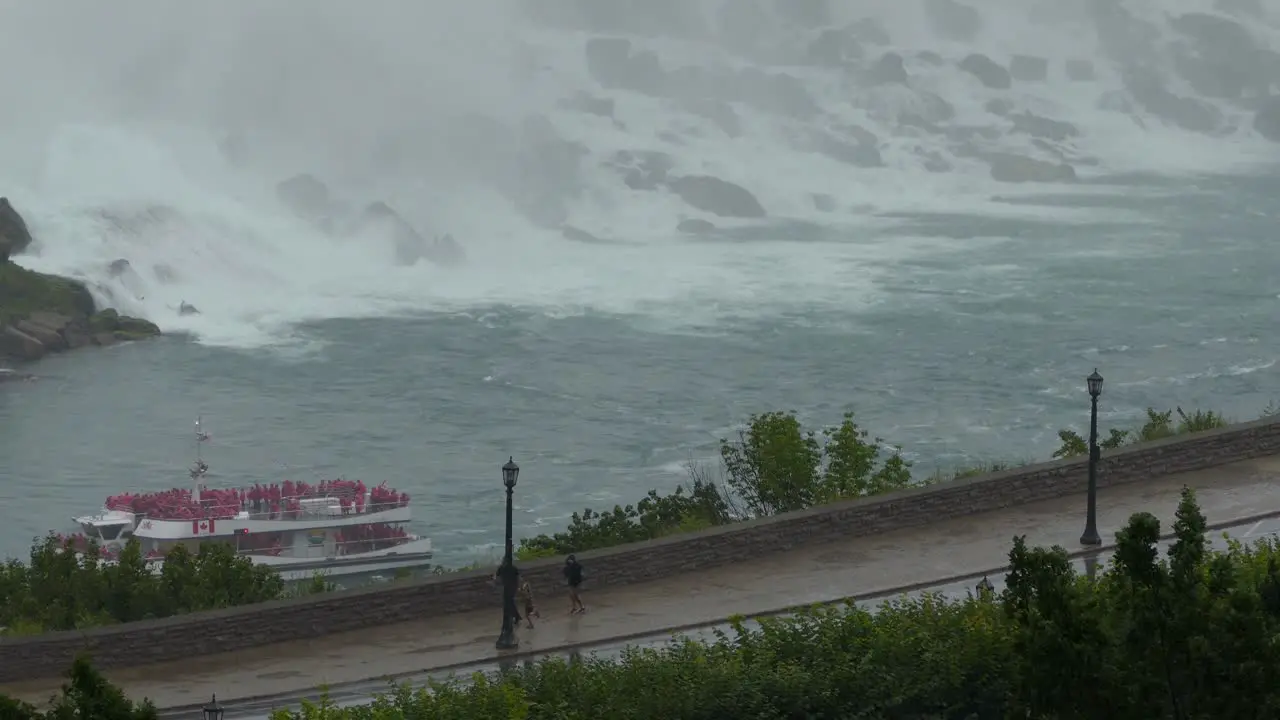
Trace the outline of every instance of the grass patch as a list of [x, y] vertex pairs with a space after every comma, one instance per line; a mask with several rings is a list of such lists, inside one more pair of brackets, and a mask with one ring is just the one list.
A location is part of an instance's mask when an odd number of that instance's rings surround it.
[[0, 326], [12, 324], [37, 312], [50, 312], [75, 317], [90, 316], [95, 310], [94, 302], [86, 287], [78, 281], [36, 272], [11, 263], [0, 264]]

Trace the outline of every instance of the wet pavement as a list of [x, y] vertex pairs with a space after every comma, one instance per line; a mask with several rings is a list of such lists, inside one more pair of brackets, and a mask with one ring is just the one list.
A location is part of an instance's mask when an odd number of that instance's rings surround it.
[[[591, 649], [602, 652], [638, 643], [661, 643], [675, 631], [702, 631], [734, 615], [765, 615], [804, 605], [850, 598], [880, 598], [930, 588], [963, 595], [984, 572], [1000, 576], [1012, 537], [1024, 534], [1031, 545], [1059, 545], [1076, 552], [1084, 520], [1084, 496], [1078, 495], [941, 522], [931, 526], [801, 548], [762, 556], [759, 561], [634, 586], [583, 592], [590, 611], [582, 616], [568, 616], [568, 599], [556, 588], [535, 588], [544, 618], [534, 630], [521, 629], [519, 651], [500, 654], [493, 648], [501, 620], [496, 590], [494, 611], [468, 613], [280, 644], [248, 651], [192, 659], [182, 664], [110, 670], [104, 674], [133, 698], [150, 697], [159, 707], [181, 709], [207, 700], [214, 693], [241, 718], [315, 694], [322, 685], [349, 702], [364, 702], [391, 679], [424, 682], [427, 677], [495, 668], [500, 657], [508, 662]], [[1107, 544], [1133, 512], [1152, 511], [1168, 529], [1183, 485], [1196, 488], [1201, 507], [1212, 525], [1232, 524], [1235, 537], [1252, 538], [1280, 530], [1280, 523], [1261, 516], [1280, 513], [1280, 456], [1102, 490], [1099, 497], [1099, 528]], [[56, 691], [58, 680], [0, 686], [0, 692], [37, 702]]]

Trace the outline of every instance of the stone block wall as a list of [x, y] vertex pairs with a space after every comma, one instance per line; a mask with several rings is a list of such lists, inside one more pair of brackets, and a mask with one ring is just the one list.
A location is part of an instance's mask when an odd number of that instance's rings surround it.
[[[488, 569], [428, 579], [87, 630], [0, 639], [0, 683], [54, 677], [65, 671], [76, 654], [87, 650], [100, 668], [130, 666], [254, 648], [274, 643], [499, 606], [499, 592]], [[591, 587], [620, 586], [755, 559], [762, 555], [807, 544], [875, 534], [1085, 491], [1088, 465], [1082, 458], [1034, 465], [874, 497], [858, 499], [762, 519], [580, 554], [589, 569]], [[1103, 488], [1280, 453], [1280, 418], [1269, 418], [1207, 432], [1157, 441], [1106, 452], [1101, 462], [1099, 483]], [[521, 563], [522, 572], [538, 588], [562, 585], [560, 558]]]

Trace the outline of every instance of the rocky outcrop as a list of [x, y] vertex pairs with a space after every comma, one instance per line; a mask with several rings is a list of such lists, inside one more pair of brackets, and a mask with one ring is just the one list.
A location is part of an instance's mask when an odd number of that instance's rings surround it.
[[[159, 328], [145, 320], [123, 316], [110, 309], [99, 312], [89, 291], [80, 281], [31, 271], [12, 263], [6, 257], [0, 264], [0, 358], [24, 361], [38, 360], [48, 354], [74, 349], [92, 344], [103, 345], [146, 338], [160, 334]], [[22, 228], [29, 244], [31, 240], [21, 216], [6, 201], [7, 229]]]
[[302, 218], [313, 222], [322, 223], [328, 221], [333, 208], [333, 199], [326, 184], [311, 174], [303, 173], [282, 181], [276, 185], [276, 195], [278, 200], [292, 212]]
[[390, 239], [393, 245], [396, 264], [404, 266], [412, 265], [423, 259], [442, 265], [456, 265], [464, 259], [463, 251], [450, 234], [429, 241], [385, 202], [377, 201], [368, 205], [347, 232], [348, 236], [379, 235]]
[[970, 54], [959, 63], [959, 68], [975, 77], [987, 88], [1004, 90], [1012, 88], [1012, 79], [1009, 71], [985, 55], [979, 54]]
[[1202, 133], [1210, 133], [1218, 128], [1222, 120], [1221, 114], [1215, 107], [1197, 99], [1177, 95], [1165, 88], [1161, 78], [1151, 71], [1142, 69], [1134, 69], [1124, 79], [1125, 85], [1135, 102], [1145, 110], [1185, 130]]
[[1008, 153], [992, 153], [986, 157], [989, 164], [991, 177], [999, 182], [1020, 183], [1030, 182], [1047, 183], [1073, 182], [1078, 178], [1073, 167], [1064, 163], [1056, 163]]
[[13, 207], [8, 199], [0, 196], [0, 263], [7, 262], [10, 257], [24, 252], [32, 242], [32, 236], [23, 218]]
[[742, 218], [761, 218], [766, 216], [765, 209], [753, 194], [743, 187], [715, 177], [704, 175], [691, 175], [671, 179], [667, 186], [689, 205], [697, 209], [723, 217]]
[[1047, 118], [1025, 112], [1008, 116], [1013, 123], [1013, 132], [1024, 134], [1039, 138], [1060, 142], [1079, 135], [1079, 130], [1072, 124]]
[[1184, 42], [1175, 43], [1173, 47], [1173, 69], [1199, 95], [1223, 99], [1233, 99], [1267, 93], [1275, 76], [1275, 54], [1259, 45], [1248, 29], [1236, 21], [1217, 15], [1202, 13], [1186, 13], [1172, 19], [1170, 26], [1185, 38]]
[[1254, 129], [1261, 135], [1271, 141], [1280, 143], [1280, 96], [1272, 96], [1262, 102], [1256, 111], [1253, 123]]
[[869, 84], [877, 85], [886, 84], [907, 84], [909, 79], [902, 55], [894, 52], [889, 52], [881, 56], [867, 71], [866, 78]]

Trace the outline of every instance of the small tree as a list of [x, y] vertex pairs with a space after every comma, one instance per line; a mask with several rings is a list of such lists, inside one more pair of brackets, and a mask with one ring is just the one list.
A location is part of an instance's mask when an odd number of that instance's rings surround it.
[[749, 515], [763, 516], [792, 511], [835, 500], [880, 493], [908, 486], [911, 482], [910, 467], [896, 447], [887, 458], [883, 458], [882, 439], [874, 438], [856, 424], [851, 413], [845, 414], [840, 425], [817, 432], [804, 429], [793, 412], [772, 412], [752, 416], [736, 441], [720, 440], [720, 452], [729, 488], [745, 505]]

